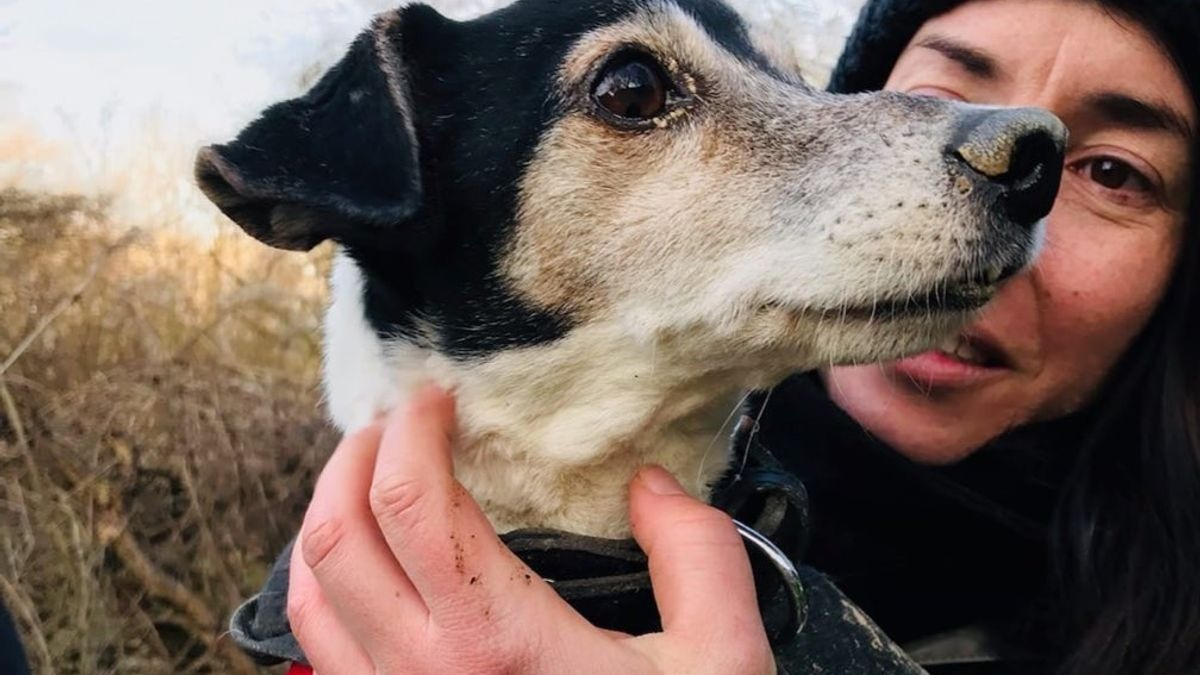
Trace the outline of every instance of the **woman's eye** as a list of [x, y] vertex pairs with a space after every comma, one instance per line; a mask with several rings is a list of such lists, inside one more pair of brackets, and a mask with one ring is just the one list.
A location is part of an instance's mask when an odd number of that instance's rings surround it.
[[1088, 175], [1091, 180], [1110, 190], [1132, 190], [1140, 192], [1147, 192], [1152, 189], [1148, 180], [1139, 172], [1127, 163], [1118, 159], [1107, 157], [1101, 157], [1089, 161]]
[[601, 74], [593, 91], [593, 96], [597, 103], [611, 114], [624, 119], [641, 121], [655, 118], [666, 110], [669, 88], [665, 77], [655, 63], [647, 57], [639, 56], [629, 60], [622, 60], [605, 68]]

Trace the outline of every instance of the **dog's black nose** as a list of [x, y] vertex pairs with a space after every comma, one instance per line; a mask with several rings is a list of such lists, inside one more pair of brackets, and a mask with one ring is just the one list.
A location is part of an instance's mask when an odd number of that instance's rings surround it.
[[980, 178], [999, 187], [1004, 207], [1009, 218], [1019, 225], [1031, 226], [1047, 215], [1053, 206], [1061, 182], [1067, 135], [1066, 126], [1052, 113], [1032, 108], [995, 108], [973, 110], [962, 118], [947, 151], [953, 159], [966, 166]]

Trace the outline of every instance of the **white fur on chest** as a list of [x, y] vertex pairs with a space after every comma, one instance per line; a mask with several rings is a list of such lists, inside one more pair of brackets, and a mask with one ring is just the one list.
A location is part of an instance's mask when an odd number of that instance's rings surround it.
[[589, 535], [617, 537], [628, 534], [626, 506], [627, 484], [640, 466], [658, 463], [674, 473], [691, 493], [702, 498], [728, 465], [728, 434], [746, 374], [698, 364], [666, 367], [657, 360], [654, 345], [639, 345], [612, 326], [584, 327], [549, 345], [512, 350], [473, 362], [459, 362], [404, 341], [385, 346], [363, 317], [361, 274], [352, 260], [340, 255], [333, 271], [333, 303], [327, 315], [325, 381], [330, 417], [344, 432], [369, 424], [381, 413], [403, 402], [420, 383], [433, 381], [456, 393], [459, 427], [455, 453], [456, 474], [501, 532], [526, 527], [550, 527]]

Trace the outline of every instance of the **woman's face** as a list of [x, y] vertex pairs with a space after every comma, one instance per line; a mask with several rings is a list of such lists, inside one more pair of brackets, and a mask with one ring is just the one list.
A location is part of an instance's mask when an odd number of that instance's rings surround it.
[[1187, 88], [1165, 52], [1143, 28], [1090, 2], [1075, 0], [975, 0], [926, 23], [897, 62], [886, 88], [983, 104], [1037, 106], [1058, 114], [1072, 132], [1061, 191], [1048, 221], [1044, 250], [1034, 267], [1006, 284], [978, 321], [942, 349], [890, 364], [830, 369], [824, 376], [833, 399], [868, 429], [917, 462], [936, 463], [956, 462], [1014, 425], [1060, 417], [1085, 405], [1149, 318], [1164, 293], [1179, 254], [1193, 181], [1190, 151], [1198, 117]]

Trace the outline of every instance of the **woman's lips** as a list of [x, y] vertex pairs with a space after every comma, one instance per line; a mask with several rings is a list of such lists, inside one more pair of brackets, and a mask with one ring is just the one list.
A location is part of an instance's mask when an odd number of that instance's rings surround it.
[[897, 375], [906, 378], [922, 388], [961, 388], [979, 384], [998, 377], [1010, 369], [1002, 352], [991, 343], [978, 336], [960, 334], [937, 349], [894, 362], [889, 368]]

